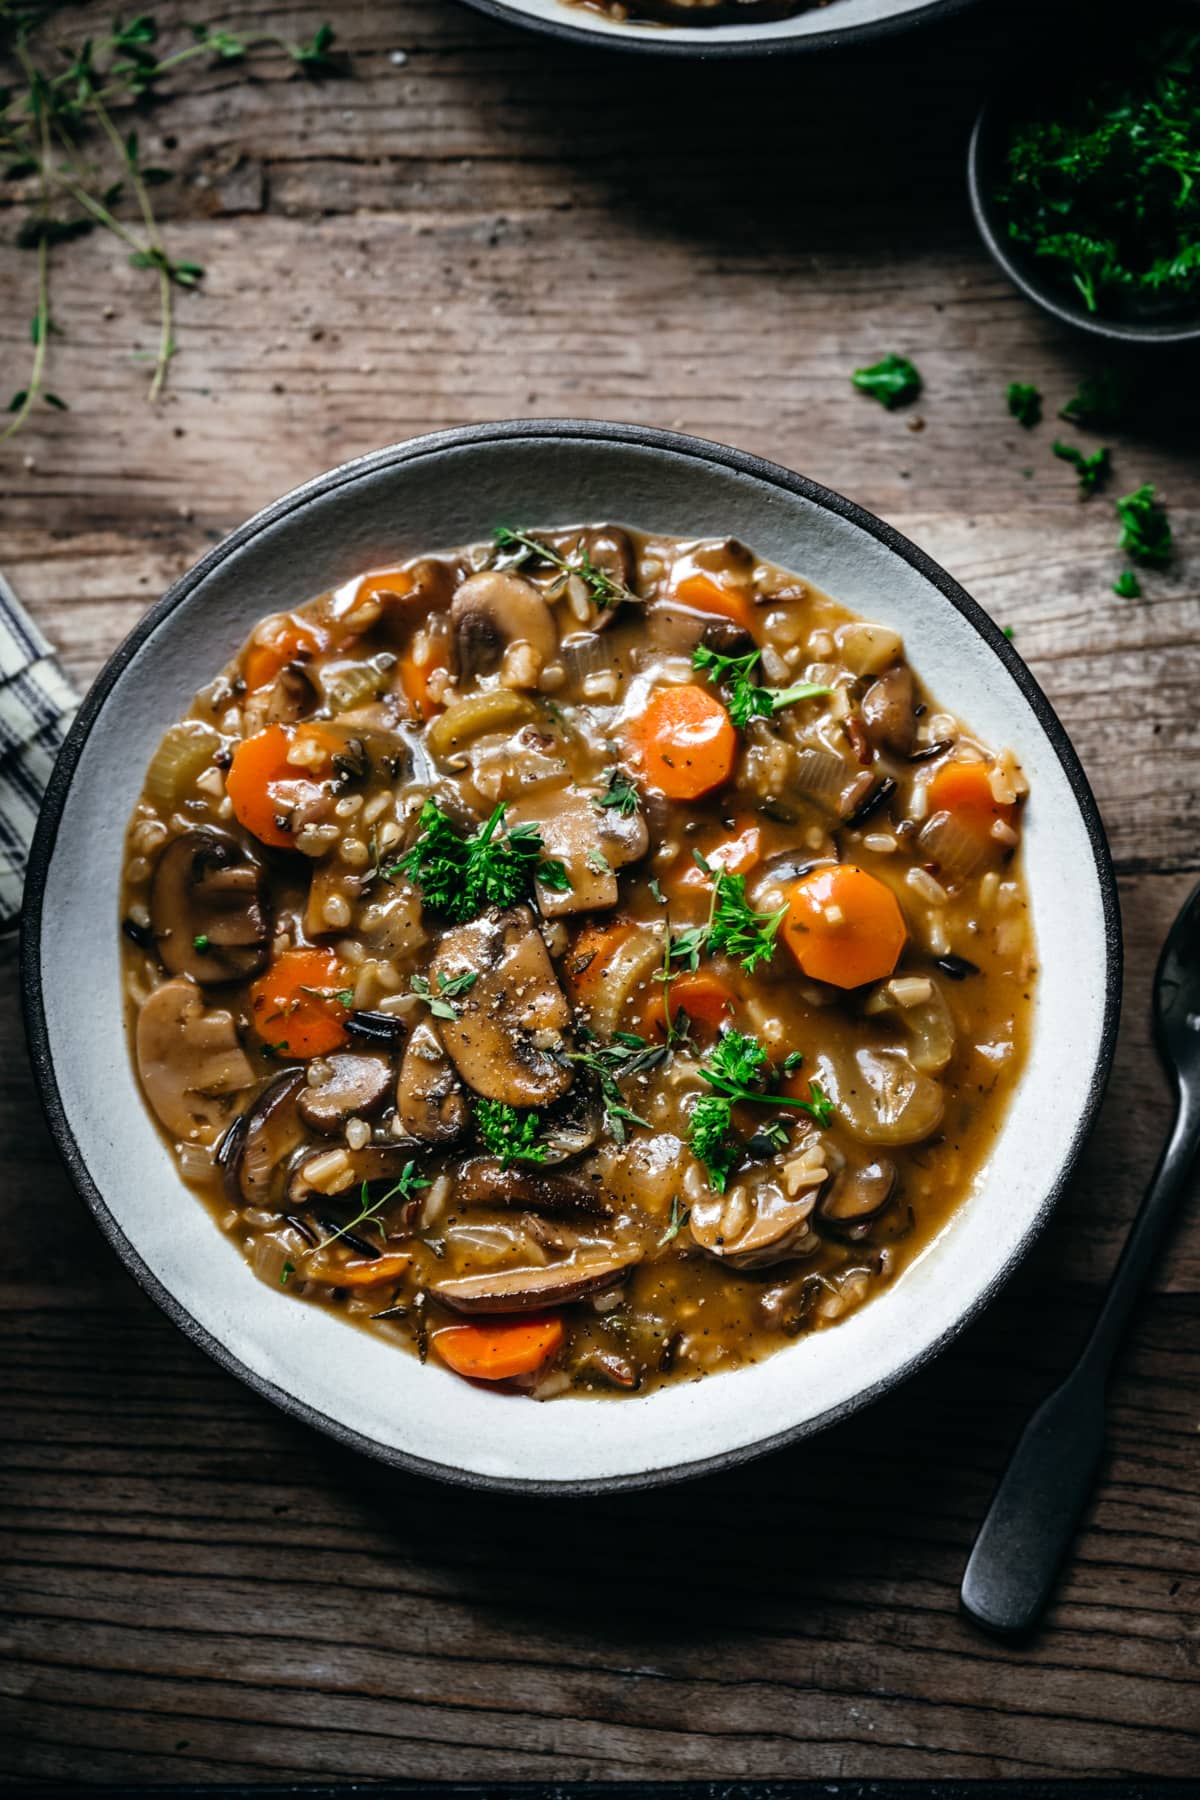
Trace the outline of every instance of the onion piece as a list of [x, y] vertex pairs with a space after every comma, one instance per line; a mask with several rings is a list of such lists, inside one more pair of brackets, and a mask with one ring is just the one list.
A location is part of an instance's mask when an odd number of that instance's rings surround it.
[[214, 728], [197, 720], [183, 720], [165, 733], [149, 765], [145, 784], [147, 793], [163, 807], [175, 806], [202, 772], [210, 765], [222, 742], [220, 735]]

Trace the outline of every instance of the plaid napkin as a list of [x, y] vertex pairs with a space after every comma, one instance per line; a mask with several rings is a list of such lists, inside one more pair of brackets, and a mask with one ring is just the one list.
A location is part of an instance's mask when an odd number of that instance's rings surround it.
[[25, 869], [42, 796], [78, 703], [48, 644], [21, 606], [4, 576], [0, 573], [0, 934], [15, 926], [19, 913]]

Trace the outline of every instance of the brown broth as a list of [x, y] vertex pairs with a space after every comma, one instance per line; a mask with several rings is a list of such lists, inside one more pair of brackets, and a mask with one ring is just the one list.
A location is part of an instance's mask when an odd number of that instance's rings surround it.
[[[164, 740], [129, 828], [123, 910], [131, 1040], [147, 1094], [188, 1181], [261, 1278], [419, 1351], [461, 1356], [466, 1321], [503, 1335], [508, 1318], [545, 1318], [564, 1341], [513, 1381], [536, 1394], [625, 1392], [759, 1360], [802, 1331], [825, 1328], [898, 1277], [943, 1228], [983, 1170], [1024, 1059], [1035, 965], [1018, 846], [1024, 777], [931, 700], [906, 664], [899, 638], [728, 539], [692, 543], [595, 526], [540, 533], [553, 558], [476, 546], [372, 573], [264, 623]], [[535, 826], [573, 885], [533, 882], [526, 903], [453, 922], [397, 864], [422, 839], [421, 808], [432, 792], [465, 834], [505, 806], [501, 829]], [[737, 712], [734, 670], [692, 667], [696, 649], [757, 660], [747, 673], [778, 694], [803, 681], [820, 689], [734, 731], [730, 778], [692, 798], [655, 792], [638, 734], [664, 691], [693, 689]], [[731, 1160], [724, 1193], [689, 1144], [727, 1026], [767, 1054], [715, 1155]], [[687, 948], [710, 918], [714, 870], [726, 863], [760, 922], [829, 874], [832, 898], [777, 925], [750, 971], [741, 946]], [[867, 957], [886, 956], [889, 895], [899, 900], [907, 937], [895, 968], [847, 988], [811, 978], [816, 955], [848, 973], [845, 907], [863, 896], [885, 923], [864, 936]], [[551, 1162], [499, 1164], [481, 1140], [484, 1099], [511, 1094]], [[287, 752], [282, 777], [245, 800], [251, 759], [276, 742]], [[660, 779], [693, 784], [707, 768], [674, 747]], [[695, 1016], [665, 1025], [662, 972], [669, 948], [674, 1007], [690, 994]], [[623, 1052], [639, 1061], [605, 1090], [595, 1063]], [[286, 968], [300, 971], [285, 1005], [260, 993]], [[538, 1282], [582, 1288], [563, 1305], [535, 1303]], [[948, 811], [935, 803], [957, 778], [967, 791]], [[283, 1091], [270, 1125], [262, 1127], [263, 1093]], [[342, 1072], [358, 1090], [338, 1105]]]

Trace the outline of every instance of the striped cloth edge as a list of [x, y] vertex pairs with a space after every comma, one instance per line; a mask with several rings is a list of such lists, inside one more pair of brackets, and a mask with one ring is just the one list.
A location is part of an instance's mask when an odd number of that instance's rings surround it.
[[46, 639], [27, 615], [5, 577], [0, 572], [0, 933], [13, 927], [19, 915], [25, 871], [42, 798], [78, 703]]

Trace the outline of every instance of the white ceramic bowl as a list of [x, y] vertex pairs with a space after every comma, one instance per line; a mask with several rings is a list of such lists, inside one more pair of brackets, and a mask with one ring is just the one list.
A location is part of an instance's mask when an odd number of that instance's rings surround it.
[[[261, 1393], [342, 1440], [395, 1464], [468, 1483], [558, 1492], [654, 1484], [734, 1462], [816, 1430], [875, 1397], [926, 1361], [995, 1293], [1045, 1221], [1070, 1172], [1103, 1091], [1117, 1023], [1121, 943], [1113, 877], [1093, 798], [1061, 725], [1009, 642], [954, 581], [890, 527], [805, 479], [727, 448], [665, 432], [607, 424], [543, 421], [473, 427], [417, 439], [343, 466], [285, 497], [215, 548], [152, 609], [110, 661], [90, 692], [55, 770], [33, 852], [27, 899], [23, 974], [31, 1051], [52, 1130], [85, 1200], [129, 1269], [188, 1336]], [[900, 628], [919, 674], [989, 742], [1014, 747], [1032, 783], [1024, 850], [1041, 968], [1030, 1058], [984, 1178], [926, 1254], [892, 1287], [844, 1322], [745, 1369], [614, 1401], [563, 1400], [543, 1405], [476, 1387], [259, 1282], [181, 1181], [141, 1099], [125, 1043], [120, 992], [118, 914], [123, 830], [158, 738], [265, 612], [286, 608], [370, 566], [489, 535], [498, 522], [550, 525], [603, 517], [682, 536], [731, 533], [862, 613]]]
[[884, 38], [909, 27], [945, 18], [974, 4], [976, 0], [843, 0], [786, 18], [772, 21], [699, 26], [665, 26], [643, 22], [619, 22], [589, 8], [563, 5], [561, 0], [467, 0], [468, 4], [489, 15], [570, 42], [687, 58], [741, 57], [837, 49]]

